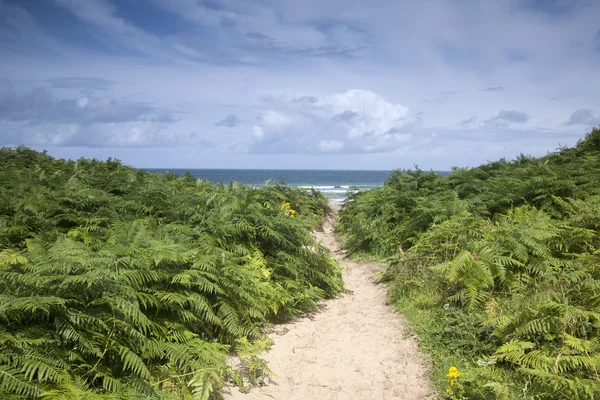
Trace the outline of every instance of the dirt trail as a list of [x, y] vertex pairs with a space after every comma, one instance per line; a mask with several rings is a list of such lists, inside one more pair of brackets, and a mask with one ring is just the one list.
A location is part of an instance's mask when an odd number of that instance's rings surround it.
[[271, 336], [275, 344], [264, 356], [270, 367], [278, 376], [265, 386], [255, 388], [247, 395], [232, 387], [225, 399], [327, 400], [331, 399], [348, 400], [369, 399], [432, 399], [426, 372], [426, 367], [414, 340], [403, 336], [405, 322], [386, 303], [386, 286], [376, 283], [377, 273], [383, 267], [373, 263], [353, 261], [345, 258], [333, 234], [331, 223], [328, 223], [322, 233], [317, 233], [317, 239], [327, 246], [345, 270], [344, 277], [348, 293], [324, 303], [321, 311], [309, 317], [301, 318], [290, 324], [276, 325]]

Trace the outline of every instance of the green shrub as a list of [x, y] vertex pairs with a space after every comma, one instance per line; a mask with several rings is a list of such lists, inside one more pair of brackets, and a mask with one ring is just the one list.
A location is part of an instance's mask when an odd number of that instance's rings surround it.
[[[337, 228], [349, 250], [387, 257], [390, 265], [384, 277], [391, 282], [390, 297], [407, 316], [421, 337], [422, 346], [434, 360], [434, 376], [442, 397], [476, 399], [500, 398], [565, 399], [600, 397], [600, 222], [599, 218], [600, 168], [599, 129], [594, 129], [574, 148], [565, 148], [541, 158], [522, 156], [511, 162], [502, 160], [471, 169], [454, 169], [448, 177], [418, 171], [396, 171], [379, 190], [356, 194], [344, 204]], [[455, 365], [462, 374], [455, 385], [448, 387], [446, 370]], [[360, 237], [363, 231], [369, 231], [369, 236]]]
[[171, 174], [154, 174], [124, 166], [114, 159], [103, 162], [93, 160], [63, 161], [25, 148], [5, 149], [0, 150], [0, 394], [3, 399], [39, 398], [50, 399], [128, 398], [209, 398], [231, 373], [225, 361], [232, 346], [261, 338], [261, 327], [268, 321], [285, 319], [315, 307], [319, 299], [334, 296], [343, 289], [339, 267], [309, 234], [329, 211], [326, 198], [320, 193], [274, 185], [253, 188], [237, 184], [219, 185]]

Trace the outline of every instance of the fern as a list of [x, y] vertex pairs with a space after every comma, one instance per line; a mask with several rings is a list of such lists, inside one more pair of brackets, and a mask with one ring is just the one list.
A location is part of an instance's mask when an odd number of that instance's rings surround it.
[[[322, 222], [329, 209], [322, 193], [271, 185], [253, 188], [236, 184], [225, 186], [167, 174], [153, 174], [129, 168], [114, 160], [104, 162], [93, 160], [64, 161], [24, 148], [0, 150], [0, 353], [0, 398], [86, 399], [91, 398], [207, 398], [214, 395], [230, 371], [225, 362], [230, 346], [243, 337], [258, 338], [266, 321], [286, 318], [313, 307], [320, 298], [337, 295], [342, 289], [340, 269], [315, 242], [309, 232]], [[293, 203], [298, 216], [292, 219], [280, 210], [283, 202]]]
[[[344, 205], [336, 228], [350, 251], [387, 257], [391, 264], [383, 277], [392, 283], [390, 297], [409, 310], [435, 360], [444, 359], [438, 355], [452, 353], [464, 374], [459, 395], [471, 399], [503, 398], [562, 399], [588, 399], [600, 397], [600, 267], [600, 186], [597, 178], [600, 174], [600, 129], [595, 128], [574, 148], [564, 148], [540, 158], [521, 155], [511, 162], [504, 159], [470, 169], [454, 168], [449, 177], [419, 171], [394, 171], [382, 188], [352, 195]], [[444, 378], [449, 365], [436, 365]], [[432, 318], [425, 322], [414, 316], [422, 313]]]

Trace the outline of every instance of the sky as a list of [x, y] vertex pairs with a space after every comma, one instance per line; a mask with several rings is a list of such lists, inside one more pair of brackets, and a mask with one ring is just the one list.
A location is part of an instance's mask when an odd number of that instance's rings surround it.
[[501, 158], [513, 159], [521, 153], [538, 156], [574, 144], [595, 126], [600, 126], [600, 0], [367, 0], [0, 0], [0, 146], [24, 145], [63, 158], [116, 158], [136, 167], [195, 168], [383, 169], [408, 168], [447, 170], [453, 166], [474, 166]]

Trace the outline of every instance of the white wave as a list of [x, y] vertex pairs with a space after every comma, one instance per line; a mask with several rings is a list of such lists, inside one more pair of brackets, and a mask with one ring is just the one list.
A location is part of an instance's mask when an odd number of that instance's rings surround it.
[[308, 189], [312, 189], [321, 191], [325, 193], [351, 193], [357, 191], [364, 190], [368, 190], [379, 186], [375, 185], [317, 185], [313, 186], [309, 185], [301, 185], [293, 187]]
[[340, 189], [329, 189], [328, 190], [324, 190], [322, 191], [326, 194], [333, 193], [348, 193], [349, 191], [350, 190]]

